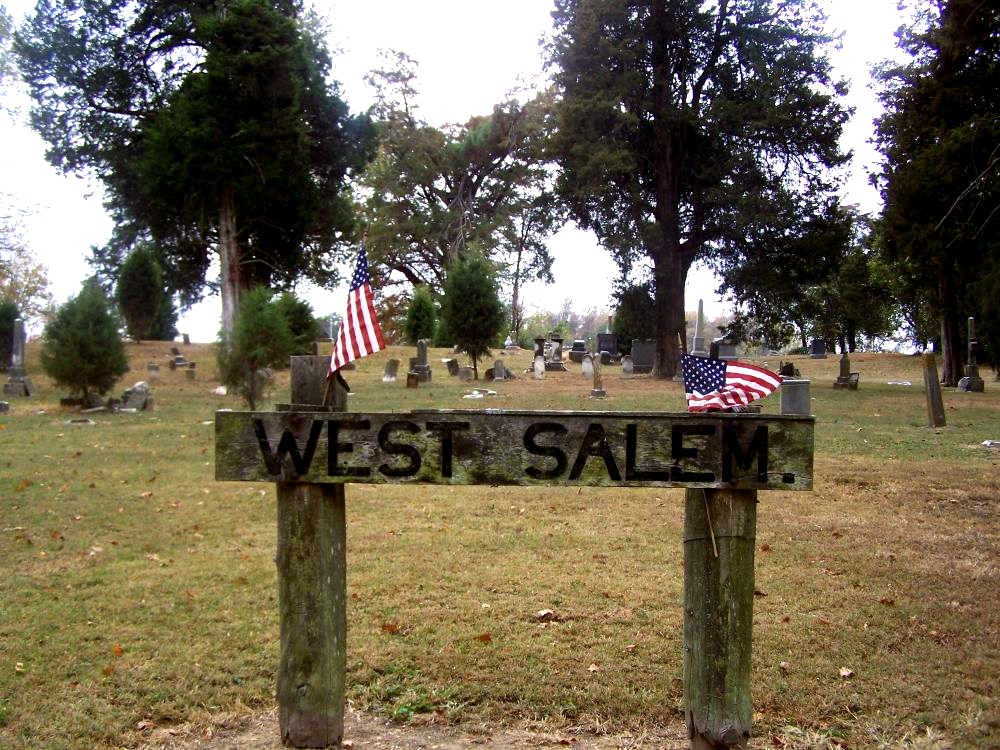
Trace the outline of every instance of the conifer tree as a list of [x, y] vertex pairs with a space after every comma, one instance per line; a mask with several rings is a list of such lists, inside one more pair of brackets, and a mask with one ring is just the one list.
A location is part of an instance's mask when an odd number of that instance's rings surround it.
[[176, 314], [171, 297], [165, 286], [161, 267], [149, 245], [143, 244], [135, 248], [123, 264], [115, 291], [119, 308], [125, 320], [128, 333], [137, 341], [144, 339], [153, 340], [172, 340], [176, 334]]
[[44, 329], [40, 360], [43, 371], [58, 384], [69, 388], [71, 396], [81, 395], [85, 404], [91, 393], [106, 394], [129, 369], [124, 347], [119, 332], [119, 324], [103, 291], [94, 278], [85, 282], [79, 294], [61, 306]]
[[414, 344], [421, 339], [432, 339], [435, 333], [436, 325], [436, 312], [433, 300], [429, 291], [426, 286], [417, 286], [407, 311], [407, 316], [404, 325], [404, 333], [407, 343]]
[[227, 386], [238, 390], [251, 410], [256, 409], [270, 380], [268, 369], [286, 366], [291, 346], [292, 337], [287, 320], [278, 306], [271, 301], [271, 291], [264, 287], [257, 287], [247, 294], [242, 302], [231, 334], [224, 331], [218, 349], [218, 367], [220, 380]]
[[474, 376], [478, 380], [478, 359], [490, 354], [490, 348], [496, 341], [506, 323], [503, 307], [499, 299], [495, 276], [489, 264], [482, 256], [474, 255], [453, 264], [449, 269], [445, 284], [445, 293], [442, 309], [442, 321], [450, 332], [453, 340], [472, 360]]

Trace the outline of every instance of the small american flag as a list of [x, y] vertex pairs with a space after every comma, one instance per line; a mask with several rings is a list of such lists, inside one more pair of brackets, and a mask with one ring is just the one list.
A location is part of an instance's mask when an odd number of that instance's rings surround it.
[[682, 370], [689, 412], [723, 410], [746, 405], [774, 392], [781, 384], [780, 376], [765, 369], [752, 365], [735, 361], [715, 360], [682, 354]]
[[347, 308], [331, 358], [330, 373], [335, 372], [350, 362], [385, 348], [385, 343], [376, 316], [366, 253], [363, 244], [359, 252], [348, 294]]

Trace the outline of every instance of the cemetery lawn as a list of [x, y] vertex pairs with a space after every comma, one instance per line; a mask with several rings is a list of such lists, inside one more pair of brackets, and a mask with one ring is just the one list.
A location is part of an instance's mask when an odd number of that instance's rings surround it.
[[[160, 363], [153, 412], [81, 414], [58, 405], [60, 394], [37, 366], [37, 346], [28, 346], [26, 367], [38, 391], [0, 419], [0, 748], [79, 750], [123, 748], [279, 748], [273, 697], [278, 646], [273, 485], [215, 482], [213, 411], [242, 407], [237, 398], [214, 396], [214, 354], [210, 345], [180, 347], [197, 365], [197, 380], [168, 367], [170, 342], [127, 346], [133, 367], [115, 393], [146, 377], [146, 362]], [[347, 492], [350, 741], [357, 747], [512, 747], [569, 744], [582, 748], [685, 748], [682, 695], [682, 490], [585, 488], [405, 487], [350, 485]], [[1000, 439], [1000, 385], [985, 368], [986, 394], [943, 392], [948, 426], [929, 430], [919, 357], [859, 353], [851, 361], [861, 378], [858, 392], [832, 390], [839, 359], [790, 358], [811, 381], [816, 427], [815, 491], [759, 493], [753, 659], [754, 748], [997, 748], [1000, 744], [1000, 450], [982, 443]], [[416, 389], [380, 380], [387, 359], [412, 357], [411, 347], [391, 347], [348, 371], [350, 411], [407, 411], [417, 408], [476, 408], [683, 411], [682, 386], [642, 376], [622, 381], [616, 368], [604, 368], [605, 401], [591, 400], [577, 364], [543, 379], [464, 384], [446, 374], [444, 350], [432, 350], [433, 381]], [[531, 352], [504, 355], [512, 370], [523, 374]], [[273, 401], [288, 401], [288, 373], [281, 373]], [[461, 398], [474, 387], [494, 389], [497, 395], [475, 400]], [[763, 401], [765, 412], [778, 412], [778, 397]]]

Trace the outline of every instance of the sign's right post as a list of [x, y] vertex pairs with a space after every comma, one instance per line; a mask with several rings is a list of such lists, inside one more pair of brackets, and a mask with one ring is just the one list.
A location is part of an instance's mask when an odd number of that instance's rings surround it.
[[684, 537], [684, 622], [683, 687], [687, 728], [692, 750], [746, 747], [752, 724], [752, 708], [750, 686], [757, 492], [753, 490], [690, 489], [686, 491]]

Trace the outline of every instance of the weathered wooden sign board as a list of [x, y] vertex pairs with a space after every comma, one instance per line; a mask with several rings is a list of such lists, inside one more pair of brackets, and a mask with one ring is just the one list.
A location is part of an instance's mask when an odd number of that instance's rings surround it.
[[581, 485], [766, 490], [812, 490], [814, 420], [811, 416], [616, 412], [565, 412], [437, 410], [407, 413], [259, 412], [216, 412], [216, 478], [220, 480], [328, 483], [410, 483], [470, 485]]

